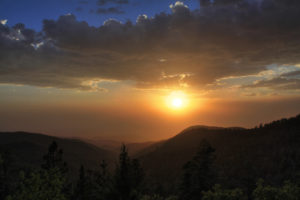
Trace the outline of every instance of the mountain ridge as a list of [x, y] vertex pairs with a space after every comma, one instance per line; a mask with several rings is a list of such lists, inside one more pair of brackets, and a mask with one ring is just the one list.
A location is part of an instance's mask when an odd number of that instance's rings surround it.
[[62, 138], [43, 134], [35, 133], [30, 133], [22, 131], [16, 132], [0, 132], [0, 150], [3, 152], [8, 152], [12, 156], [15, 161], [16, 168], [24, 167], [30, 167], [28, 168], [36, 167], [41, 165], [43, 156], [47, 153], [48, 147], [53, 141], [57, 142], [59, 148], [63, 149], [63, 158], [68, 164], [70, 169], [73, 174], [77, 173], [80, 166], [82, 164], [92, 169], [98, 167], [102, 160], [106, 160], [111, 165], [115, 162], [116, 154], [107, 150], [100, 148], [96, 146], [77, 139]]
[[[299, 142], [300, 126], [300, 115], [286, 119], [277, 120], [251, 129], [237, 128], [224, 128], [218, 127], [208, 128], [205, 126], [193, 126], [183, 130], [181, 132], [150, 151], [144, 151], [147, 152], [138, 156], [148, 175], [156, 181], [167, 184], [167, 183], [179, 181], [183, 165], [194, 156], [202, 140], [207, 140], [216, 150], [216, 164], [225, 180], [218, 180], [222, 183], [226, 181], [226, 185], [232, 186], [243, 185], [246, 189], [249, 185], [253, 186], [258, 178], [263, 178], [270, 182], [278, 182], [283, 181], [283, 178], [290, 179], [297, 179], [293, 174], [299, 173], [300, 161], [296, 159], [300, 154]], [[280, 169], [285, 169], [279, 173]], [[252, 177], [246, 175], [250, 173]], [[242, 177], [246, 177], [244, 181]]]

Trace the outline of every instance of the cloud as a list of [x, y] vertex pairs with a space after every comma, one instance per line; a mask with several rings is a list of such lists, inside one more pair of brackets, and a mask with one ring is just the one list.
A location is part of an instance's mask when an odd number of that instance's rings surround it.
[[[203, 88], [219, 79], [232, 76], [241, 76], [255, 74], [265, 70], [270, 64], [285, 65], [295, 65], [300, 63], [300, 24], [299, 1], [269, 0], [258, 0], [250, 1], [242, 0], [240, 1], [226, 1], [226, 3], [212, 3], [197, 10], [190, 10], [185, 4], [178, 2], [170, 6], [171, 13], [161, 13], [151, 17], [140, 15], [135, 23], [131, 22], [122, 23], [116, 20], [108, 20], [100, 27], [90, 26], [86, 21], [78, 21], [74, 15], [64, 15], [55, 20], [44, 20], [42, 32], [35, 32], [20, 25], [13, 28], [0, 24], [0, 82], [64, 88], [81, 88], [84, 81], [99, 79], [128, 80], [135, 82], [138, 87], [188, 87]], [[31, 45], [43, 42], [43, 45], [36, 49]], [[159, 61], [163, 58], [164, 62]]]
[[110, 7], [108, 8], [98, 8], [96, 11], [97, 14], [123, 14], [126, 12], [117, 7]]
[[298, 71], [293, 71], [286, 73], [285, 73], [281, 76], [285, 77], [289, 77], [287, 78], [292, 77], [299, 77], [300, 79], [300, 70], [296, 70]]
[[292, 71], [284, 72], [277, 74], [277, 76], [271, 76], [270, 78], [266, 78], [259, 80], [254, 81], [252, 84], [248, 84], [242, 87], [243, 88], [266, 88], [274, 90], [300, 90], [300, 71], [295, 65], [296, 69], [295, 67]]
[[300, 79], [296, 79], [294, 78], [290, 79], [282, 77], [278, 77], [270, 80], [263, 80], [259, 81], [252, 85], [248, 86], [249, 87], [256, 88], [263, 87], [276, 90], [300, 90]]
[[98, 0], [97, 3], [97, 5], [101, 6], [105, 5], [109, 3], [120, 4], [128, 4], [129, 2], [129, 0]]
[[6, 25], [6, 24], [8, 20], [6, 19], [2, 19], [4, 20], [0, 20], [0, 24], [5, 25]]

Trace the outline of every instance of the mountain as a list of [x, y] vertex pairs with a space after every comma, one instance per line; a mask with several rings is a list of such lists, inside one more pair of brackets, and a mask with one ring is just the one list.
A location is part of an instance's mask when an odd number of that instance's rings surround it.
[[107, 150], [102, 149], [93, 145], [82, 141], [77, 139], [71, 139], [61, 138], [45, 135], [32, 133], [20, 132], [0, 132], [0, 152], [7, 152], [15, 167], [19, 168], [34, 167], [41, 165], [43, 156], [48, 152], [48, 146], [54, 141], [56, 141], [59, 147], [63, 149], [63, 158], [67, 163], [70, 170], [73, 174], [77, 172], [81, 164], [85, 165], [88, 168], [92, 169], [98, 167], [101, 161], [105, 160], [112, 165], [113, 165], [116, 159], [116, 154]]
[[222, 184], [229, 186], [245, 186], [245, 188], [254, 187], [258, 178], [263, 178], [267, 181], [273, 184], [278, 184], [285, 180], [295, 180], [299, 182], [300, 170], [300, 114], [299, 116], [288, 119], [283, 119], [251, 129], [246, 129], [235, 127], [231, 128], [227, 128], [200, 126], [194, 126], [186, 129], [174, 137], [155, 146], [151, 146], [143, 150], [144, 153], [137, 155], [148, 175], [153, 181], [168, 185], [180, 180], [183, 165], [188, 161], [192, 159], [196, 152], [200, 143], [203, 139], [207, 140], [216, 150], [216, 159], [215, 164], [220, 178], [218, 181]]
[[[216, 149], [216, 155], [215, 168], [218, 173], [218, 183], [231, 187], [242, 187], [250, 190], [254, 188], [257, 179], [261, 178], [265, 179], [268, 183], [279, 185], [285, 180], [300, 182], [300, 115], [292, 118], [279, 120], [251, 129], [246, 129], [238, 127], [225, 128], [221, 127], [193, 126], [186, 129], [177, 135], [167, 140], [153, 143], [149, 142], [138, 144], [127, 144], [130, 154], [140, 160], [143, 167], [149, 180], [156, 183], [160, 183], [164, 187], [168, 187], [172, 188], [180, 179], [182, 172], [182, 168], [185, 163], [193, 158], [197, 151], [202, 140], [205, 139]], [[63, 149], [64, 153], [63, 159], [67, 162], [71, 172], [77, 175], [80, 164], [84, 164], [86, 168], [91, 169], [98, 167], [101, 160], [106, 160], [112, 168], [115, 166], [118, 144], [113, 141], [111, 147], [116, 149], [113, 152], [77, 139], [70, 139], [54, 137], [45, 135], [21, 132], [13, 132], [9, 133], [0, 133], [0, 153], [9, 152], [10, 160], [14, 161], [14, 166], [21, 168], [41, 166], [42, 161], [42, 157], [48, 150], [48, 146], [55, 140], [59, 147]], [[103, 142], [107, 144], [111, 144], [111, 142]]]
[[152, 142], [154, 141], [143, 142], [137, 143], [139, 142], [134, 143], [117, 141], [93, 138], [94, 139], [80, 139], [82, 140], [97, 146], [104, 149], [114, 152], [118, 154], [120, 152], [120, 148], [122, 144], [125, 144], [128, 150], [128, 153], [131, 155], [136, 155], [142, 152], [143, 152], [144, 149], [149, 149], [147, 148], [153, 145], [154, 146], [161, 142]]

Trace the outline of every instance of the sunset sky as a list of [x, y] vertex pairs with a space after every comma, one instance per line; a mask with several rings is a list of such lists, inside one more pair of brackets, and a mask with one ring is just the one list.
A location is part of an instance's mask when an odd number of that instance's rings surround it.
[[0, 131], [31, 131], [66, 137], [99, 138], [127, 141], [144, 141], [165, 139], [192, 125], [233, 126], [253, 127], [261, 123], [300, 114], [300, 0], [188, 0], [184, 1], [152, 0], [0, 0]]

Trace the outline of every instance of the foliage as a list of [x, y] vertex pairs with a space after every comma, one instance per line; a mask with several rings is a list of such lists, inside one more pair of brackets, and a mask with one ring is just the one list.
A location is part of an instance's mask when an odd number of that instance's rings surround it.
[[180, 198], [184, 200], [198, 200], [202, 195], [201, 191], [206, 191], [212, 187], [214, 183], [216, 176], [215, 172], [213, 168], [213, 163], [215, 159], [215, 153], [214, 155], [215, 149], [205, 140], [203, 140], [200, 145], [199, 149], [197, 153], [191, 161], [187, 162], [184, 166], [184, 172], [180, 188], [181, 190], [180, 194]]
[[110, 198], [112, 187], [111, 180], [112, 182], [111, 177], [106, 168], [107, 168], [107, 164], [103, 160], [100, 166], [100, 170], [94, 171], [90, 170], [86, 171], [84, 167], [85, 166], [81, 166], [79, 174], [79, 179], [77, 182], [76, 188], [74, 192], [73, 199], [78, 200], [106, 200]]
[[207, 191], [205, 192], [204, 190], [202, 200], [246, 200], [247, 198], [243, 193], [243, 191], [242, 190], [237, 188], [235, 189], [230, 190], [228, 189], [222, 189], [220, 185], [218, 185], [218, 184], [214, 186], [212, 190]]
[[261, 179], [257, 182], [257, 186], [256, 188], [253, 192], [253, 199], [256, 200], [298, 200], [300, 196], [300, 188], [299, 186], [288, 181], [286, 181], [282, 187], [275, 187], [268, 185], [264, 185], [264, 181]]
[[7, 152], [1, 152], [0, 150], [0, 199], [4, 199], [9, 193], [10, 192], [9, 189], [11, 182], [10, 184], [10, 179], [8, 171], [9, 171], [9, 166], [8, 158], [9, 156]]
[[153, 195], [145, 195], [141, 198], [138, 200], [164, 200], [164, 198], [159, 195], [155, 194]]
[[[298, 200], [300, 195], [299, 180], [299, 132], [300, 116], [288, 120], [284, 119], [263, 125], [255, 129], [201, 129], [207, 132], [200, 134], [196, 128], [174, 137], [173, 143], [166, 143], [157, 149], [170, 148], [166, 151], [159, 151], [161, 160], [168, 160], [164, 163], [156, 161], [154, 156], [150, 156], [150, 163], [143, 162], [143, 168], [159, 170], [165, 173], [164, 179], [171, 174], [180, 177], [180, 172], [174, 173], [174, 168], [179, 167], [185, 162], [182, 173], [181, 182], [173, 181], [159, 182], [159, 179], [145, 178], [145, 174], [138, 160], [130, 158], [126, 147], [122, 146], [115, 170], [108, 169], [106, 161], [102, 161], [97, 169], [91, 170], [82, 165], [79, 170], [77, 178], [72, 179], [68, 170], [67, 165], [63, 160], [63, 150], [59, 148], [56, 142], [52, 143], [44, 157], [42, 165], [38, 164], [39, 168], [32, 169], [24, 165], [19, 178], [16, 177], [21, 168], [12, 168], [11, 157], [0, 150], [0, 199], [11, 200], [180, 200], [244, 200], [248, 198], [252, 200]], [[204, 138], [208, 139], [202, 141], [196, 154], [192, 158], [199, 140]], [[264, 178], [270, 185], [264, 184], [264, 180], [259, 180], [255, 187], [255, 182], [260, 177]], [[215, 150], [210, 144], [218, 148], [218, 160], [216, 160]], [[162, 167], [156, 169], [151, 163], [159, 163]], [[175, 188], [179, 188], [179, 192], [175, 192]], [[290, 180], [283, 184], [283, 180]], [[221, 185], [214, 185], [217, 181]], [[168, 171], [161, 170], [166, 167]], [[182, 141], [182, 145], [176, 146]]]
[[42, 164], [42, 168], [48, 170], [53, 168], [57, 168], [61, 170], [62, 173], [67, 173], [68, 169], [67, 168], [67, 164], [63, 161], [62, 156], [63, 158], [63, 150], [58, 148], [58, 146], [56, 142], [54, 140], [51, 145], [50, 145], [48, 149], [48, 153], [47, 154], [43, 156], [44, 163]]
[[66, 199], [63, 193], [63, 187], [65, 180], [62, 175], [58, 168], [53, 168], [49, 170], [43, 170], [43, 169], [38, 172], [31, 172], [27, 177], [24, 172], [20, 172], [20, 181], [16, 191], [15, 191], [13, 195], [7, 197], [6, 199], [9, 200], [62, 200]]
[[170, 196], [165, 199], [166, 200], [178, 200], [178, 197], [176, 196]]
[[154, 195], [145, 195], [141, 198], [138, 200], [178, 200], [178, 197], [176, 196], [172, 196], [165, 198], [157, 194], [152, 194]]
[[130, 200], [134, 200], [139, 198], [141, 195], [141, 193], [143, 185], [144, 174], [138, 160], [131, 160], [129, 156], [128, 157], [128, 152], [126, 146], [122, 145], [120, 154], [119, 158], [119, 162], [117, 166], [115, 171], [114, 182], [114, 199]]

